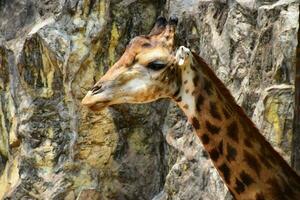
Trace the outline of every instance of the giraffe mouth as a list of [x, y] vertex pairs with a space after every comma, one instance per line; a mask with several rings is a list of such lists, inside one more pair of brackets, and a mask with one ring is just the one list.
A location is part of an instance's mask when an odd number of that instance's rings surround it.
[[90, 92], [88, 92], [88, 94], [82, 99], [81, 104], [84, 106], [88, 107], [90, 110], [95, 111], [99, 111], [110, 105], [111, 100], [108, 98], [101, 98], [97, 97]]
[[100, 101], [102, 102], [98, 102], [92, 105], [89, 105], [88, 108], [93, 111], [100, 111], [109, 106], [109, 102], [111, 101]]

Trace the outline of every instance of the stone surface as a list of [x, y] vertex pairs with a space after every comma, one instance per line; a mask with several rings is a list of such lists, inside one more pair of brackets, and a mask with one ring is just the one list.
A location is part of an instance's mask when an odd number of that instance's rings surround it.
[[176, 15], [180, 17], [177, 33], [177, 44], [188, 46], [202, 56], [231, 90], [238, 103], [243, 106], [247, 113], [286, 160], [290, 161], [293, 134], [292, 130], [295, 63], [299, 10], [299, 2], [295, 0], [263, 1], [258, 0], [248, 1], [239, 0], [223, 1], [205, 0], [201, 1], [175, 0], [161, 1], [139, 0], [67, 0], [63, 1], [11, 0], [1, 0], [0, 6], [0, 199], [126, 199], [131, 200], [135, 199], [214, 200], [229, 200], [231, 197], [208, 158], [199, 141], [195, 136], [182, 113], [174, 104], [164, 100], [145, 105], [123, 105], [115, 106], [98, 113], [93, 113], [80, 106], [80, 101], [87, 91], [120, 56], [129, 40], [137, 35], [148, 33], [157, 17], [162, 14], [167, 16]]
[[[298, 29], [298, 41], [296, 57], [296, 61], [295, 80], [295, 103], [294, 101], [295, 107], [294, 111], [293, 128], [293, 134], [292, 153], [292, 160], [291, 162], [293, 167], [299, 172], [300, 172], [300, 146], [298, 145], [300, 142], [300, 122], [299, 124], [300, 118], [300, 90], [297, 88], [300, 88], [300, 40], [300, 29]], [[299, 24], [300, 22], [300, 16], [299, 18]]]

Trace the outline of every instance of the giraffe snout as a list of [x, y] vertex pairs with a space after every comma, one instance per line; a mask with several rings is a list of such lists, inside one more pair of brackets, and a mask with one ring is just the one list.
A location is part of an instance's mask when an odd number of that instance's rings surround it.
[[84, 98], [82, 99], [81, 104], [88, 107], [92, 106], [98, 103], [101, 99], [99, 99], [99, 95], [102, 96], [101, 93], [103, 93], [105, 89], [105, 86], [102, 84], [97, 83], [97, 84], [92, 87], [90, 91], [88, 91], [88, 92]]
[[[88, 107], [89, 109], [93, 111], [97, 111], [102, 109], [106, 107], [110, 104], [111, 100], [108, 98], [104, 96], [102, 96], [100, 90], [99, 92], [100, 96], [99, 97], [98, 93], [93, 94], [93, 90], [90, 90], [82, 100], [81, 103], [82, 105]], [[97, 91], [102, 89], [100, 88]], [[95, 89], [94, 93], [96, 91]]]
[[110, 82], [99, 82], [93, 86], [90, 91], [87, 92], [86, 96], [82, 99], [81, 104], [82, 105], [87, 107], [95, 111], [99, 110], [109, 105], [112, 99], [111, 96], [111, 86]]
[[95, 100], [93, 98], [93, 92], [91, 91], [90, 90], [82, 100], [81, 103], [83, 106], [88, 106], [88, 107], [94, 104], [95, 104]]

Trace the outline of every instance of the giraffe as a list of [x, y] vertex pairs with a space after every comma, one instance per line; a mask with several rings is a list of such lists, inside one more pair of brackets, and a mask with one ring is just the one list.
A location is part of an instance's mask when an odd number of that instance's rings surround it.
[[111, 105], [125, 103], [144, 103], [154, 101], [161, 98], [169, 98], [176, 102], [186, 115], [196, 134], [200, 139], [212, 162], [227, 187], [235, 199], [242, 200], [293, 200], [300, 199], [300, 178], [296, 173], [271, 146], [236, 102], [228, 90], [202, 58], [181, 45], [175, 53], [174, 48], [174, 36], [178, 18], [172, 17], [168, 20], [160, 16], [150, 34], [135, 37], [129, 44], [121, 57], [93, 87], [82, 100], [82, 104], [94, 111], [100, 110]]

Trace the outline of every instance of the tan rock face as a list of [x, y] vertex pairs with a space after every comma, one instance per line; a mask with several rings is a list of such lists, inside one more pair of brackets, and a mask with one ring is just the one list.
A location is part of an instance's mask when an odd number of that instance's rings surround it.
[[231, 90], [240, 105], [242, 105], [268, 139], [283, 155], [289, 162], [291, 154], [293, 107], [293, 87], [294, 63], [297, 40], [299, 5], [297, 1], [282, 0], [271, 3], [260, 1], [208, 1], [146, 1], [77, 0], [73, 1], [4, 1], [0, 3], [0, 168], [0, 199], [7, 197], [13, 199], [150, 199], [175, 199], [186, 200], [201, 199], [210, 200], [231, 198], [200, 144], [179, 109], [167, 100], [163, 100], [145, 105], [121, 105], [110, 108], [98, 113], [93, 113], [80, 106], [80, 101], [87, 91], [107, 70], [120, 56], [129, 40], [137, 35], [148, 33], [157, 17], [162, 14], [180, 16], [177, 34], [177, 44], [192, 48], [208, 61], [217, 74]]

